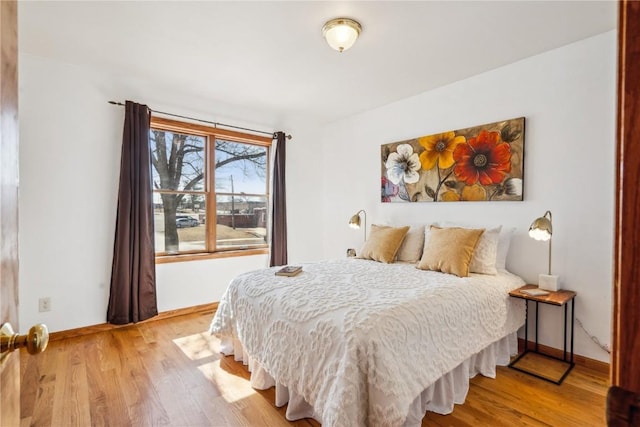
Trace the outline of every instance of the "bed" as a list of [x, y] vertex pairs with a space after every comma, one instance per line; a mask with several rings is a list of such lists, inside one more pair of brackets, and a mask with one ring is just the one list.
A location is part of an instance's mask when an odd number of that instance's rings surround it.
[[426, 410], [446, 414], [466, 398], [470, 378], [478, 374], [495, 377], [496, 365], [506, 365], [517, 350], [516, 332], [524, 323], [524, 304], [522, 300], [509, 298], [508, 292], [522, 285], [523, 279], [499, 268], [494, 275], [474, 274], [464, 277], [416, 268], [415, 263], [384, 263], [363, 259], [339, 259], [305, 264], [302, 273], [294, 277], [281, 277], [274, 275], [277, 268], [268, 268], [243, 274], [233, 280], [223, 296], [209, 330], [221, 339], [221, 352], [243, 361], [251, 372], [251, 385], [258, 390], [276, 386], [276, 406], [288, 405], [285, 417], [290, 420], [311, 417], [328, 426], [419, 426]]

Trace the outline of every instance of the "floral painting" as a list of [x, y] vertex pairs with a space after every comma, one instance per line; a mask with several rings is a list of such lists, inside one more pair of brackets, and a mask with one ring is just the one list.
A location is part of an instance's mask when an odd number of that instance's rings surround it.
[[523, 201], [524, 133], [525, 118], [520, 118], [426, 136], [404, 141], [381, 145], [381, 202], [437, 202], [460, 201]]

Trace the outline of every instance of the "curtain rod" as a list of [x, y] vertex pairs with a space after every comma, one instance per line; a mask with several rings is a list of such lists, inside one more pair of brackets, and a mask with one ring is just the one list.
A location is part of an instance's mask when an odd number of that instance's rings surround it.
[[[215, 128], [219, 126], [247, 131], [264, 134], [272, 136], [275, 140], [276, 136], [276, 132], [270, 132], [258, 130], [242, 127], [215, 122], [202, 119], [195, 118], [182, 115], [154, 110], [148, 107], [150, 111], [154, 113], [176, 117], [210, 124], [214, 125]], [[109, 104], [120, 106], [126, 106], [123, 103], [114, 101], [108, 101]], [[285, 134], [286, 139], [291, 140], [293, 136]]]

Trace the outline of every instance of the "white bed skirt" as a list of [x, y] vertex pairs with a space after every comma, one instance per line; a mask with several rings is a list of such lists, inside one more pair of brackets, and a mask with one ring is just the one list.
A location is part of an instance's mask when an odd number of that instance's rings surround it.
[[[517, 334], [513, 333], [493, 343], [480, 352], [470, 357], [451, 371], [440, 378], [433, 384], [425, 389], [412, 403], [407, 417], [403, 426], [420, 426], [426, 412], [430, 411], [445, 415], [452, 412], [455, 404], [464, 404], [469, 387], [469, 379], [474, 377], [478, 374], [492, 378], [496, 377], [496, 366], [507, 366], [511, 356], [517, 354]], [[306, 418], [313, 418], [322, 424], [322, 419], [316, 414], [312, 406], [301, 397], [284, 385], [279, 383], [245, 352], [240, 341], [226, 337], [221, 340], [221, 352], [226, 355], [234, 355], [235, 361], [242, 361], [251, 373], [251, 386], [256, 389], [263, 390], [276, 386], [275, 404], [279, 407], [288, 404], [285, 417], [290, 421]]]

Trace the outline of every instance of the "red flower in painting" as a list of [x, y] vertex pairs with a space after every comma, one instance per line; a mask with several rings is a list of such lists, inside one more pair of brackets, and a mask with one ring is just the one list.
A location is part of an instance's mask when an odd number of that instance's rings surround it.
[[476, 184], [479, 181], [483, 185], [497, 184], [503, 181], [504, 179], [511, 170], [511, 149], [509, 144], [502, 141], [501, 137], [499, 132], [489, 132], [483, 129], [476, 138], [467, 138], [467, 143], [458, 145], [453, 153], [453, 157], [456, 163], [453, 171], [460, 181], [464, 182], [468, 185]]

